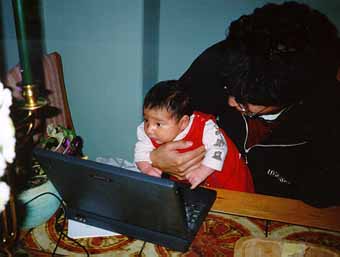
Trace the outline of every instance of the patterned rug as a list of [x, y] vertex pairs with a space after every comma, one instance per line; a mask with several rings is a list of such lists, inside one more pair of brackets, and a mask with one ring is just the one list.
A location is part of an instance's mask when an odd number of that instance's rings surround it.
[[[87, 256], [84, 247], [90, 256], [98, 257], [117, 256], [128, 256], [132, 257], [143, 256], [153, 256], [170, 257], [177, 256], [194, 257], [199, 256], [210, 257], [224, 256], [229, 257], [233, 257], [234, 247], [236, 242], [239, 238], [247, 236], [264, 237], [275, 239], [285, 239], [309, 242], [331, 248], [340, 252], [340, 233], [332, 232], [275, 222], [267, 222], [263, 220], [241, 217], [213, 212], [210, 212], [191, 245], [189, 251], [184, 253], [172, 251], [164, 247], [141, 241], [122, 235], [72, 240], [65, 236], [61, 237], [55, 256]], [[46, 223], [34, 229], [25, 235], [21, 244], [30, 256], [43, 257], [50, 256], [56, 246], [64, 220], [63, 217], [56, 218], [56, 214]], [[66, 234], [66, 227], [63, 232]]]

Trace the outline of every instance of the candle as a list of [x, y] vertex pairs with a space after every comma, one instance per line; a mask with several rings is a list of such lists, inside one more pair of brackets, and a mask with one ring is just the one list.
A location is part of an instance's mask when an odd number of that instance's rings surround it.
[[27, 40], [26, 25], [26, 21], [24, 4], [22, 3], [26, 0], [12, 0], [13, 9], [15, 22], [17, 39], [19, 55], [22, 72], [22, 81], [23, 85], [28, 85], [32, 84], [32, 73], [30, 64], [30, 60], [29, 45]]

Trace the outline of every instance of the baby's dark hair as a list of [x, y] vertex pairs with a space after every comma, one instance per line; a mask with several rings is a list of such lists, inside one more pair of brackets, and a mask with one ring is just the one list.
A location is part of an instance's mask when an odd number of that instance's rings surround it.
[[165, 81], [162, 81], [154, 85], [145, 96], [144, 100], [143, 109], [165, 109], [171, 114], [173, 118], [179, 120], [185, 115], [190, 116], [193, 112], [191, 101], [189, 95], [185, 91], [183, 86], [181, 86], [177, 80], [169, 80]]
[[228, 46], [226, 51], [224, 69], [223, 73], [229, 93], [237, 98], [240, 103], [245, 102], [262, 105], [274, 105], [279, 106], [292, 104], [301, 100], [313, 91], [327, 90], [321, 86], [324, 81], [335, 80], [336, 73], [339, 63], [339, 40], [336, 27], [332, 24], [326, 16], [304, 4], [293, 2], [286, 2], [282, 4], [268, 4], [255, 10], [252, 14], [243, 16], [231, 23], [226, 41]]

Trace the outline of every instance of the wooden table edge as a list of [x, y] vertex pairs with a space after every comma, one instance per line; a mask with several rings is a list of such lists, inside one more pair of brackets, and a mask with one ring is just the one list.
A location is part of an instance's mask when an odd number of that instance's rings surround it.
[[340, 232], [340, 206], [324, 208], [318, 208], [308, 205], [301, 201], [292, 199], [264, 195], [251, 193], [240, 192], [222, 189], [215, 189], [217, 192], [217, 198], [212, 206], [212, 210], [235, 215], [262, 219], [287, 223], [328, 230]]

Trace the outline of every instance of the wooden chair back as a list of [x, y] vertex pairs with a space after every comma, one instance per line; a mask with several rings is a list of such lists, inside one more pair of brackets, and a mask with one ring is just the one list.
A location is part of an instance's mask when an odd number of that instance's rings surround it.
[[[47, 114], [46, 123], [48, 124], [52, 123], [57, 125], [61, 125], [65, 127], [70, 129], [74, 129], [71, 113], [68, 102], [67, 98], [67, 94], [64, 82], [63, 66], [62, 62], [61, 57], [57, 52], [53, 52], [42, 57], [42, 61], [43, 71], [44, 76], [43, 85], [39, 85], [41, 93], [45, 94], [48, 101], [49, 105], [47, 112], [51, 112]], [[21, 82], [22, 78], [19, 65], [17, 65], [9, 70], [6, 75], [4, 79], [4, 85], [12, 89], [13, 97], [17, 99], [23, 99], [20, 88], [17, 84]]]

